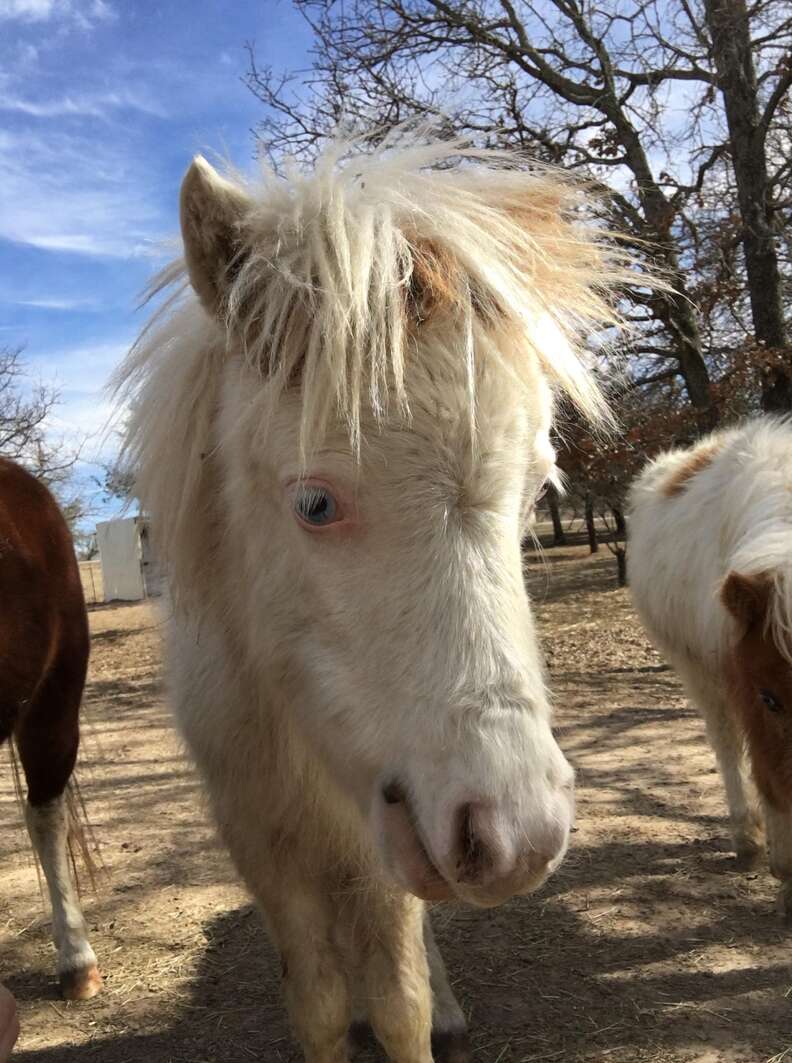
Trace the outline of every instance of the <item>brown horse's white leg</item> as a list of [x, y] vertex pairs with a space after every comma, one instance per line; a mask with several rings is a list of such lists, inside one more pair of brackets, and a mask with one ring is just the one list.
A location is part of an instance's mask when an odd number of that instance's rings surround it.
[[58, 975], [63, 996], [70, 1000], [87, 1000], [98, 993], [102, 985], [95, 954], [88, 941], [87, 930], [69, 868], [68, 851], [68, 813], [65, 795], [35, 806], [27, 802], [25, 808], [28, 831], [37, 854], [48, 886], [52, 909], [53, 935], [58, 954]]
[[423, 904], [413, 897], [380, 889], [374, 883], [361, 900], [357, 936], [360, 953], [365, 1008], [373, 1031], [392, 1063], [432, 1063], [431, 1035], [432, 1021], [432, 996], [423, 930]]
[[434, 1063], [468, 1063], [471, 1057], [467, 1026], [465, 1018], [449, 983], [443, 960], [435, 941], [428, 913], [424, 912], [424, 939], [429, 966], [433, 1006], [432, 1015], [432, 1044]]

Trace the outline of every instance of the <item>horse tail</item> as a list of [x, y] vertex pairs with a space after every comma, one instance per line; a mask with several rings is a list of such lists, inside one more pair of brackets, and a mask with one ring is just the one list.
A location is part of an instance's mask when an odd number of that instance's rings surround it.
[[79, 896], [83, 894], [86, 875], [92, 892], [97, 893], [99, 878], [107, 878], [108, 872], [102, 857], [98, 841], [89, 817], [85, 801], [76, 774], [72, 774], [64, 792], [68, 821], [67, 843], [72, 872]]
[[[23, 781], [23, 776], [13, 734], [6, 740], [11, 764], [14, 792], [20, 814], [21, 824], [25, 823], [26, 790]], [[39, 891], [43, 900], [44, 892], [40, 863], [34, 847], [30, 847], [29, 851], [32, 851]]]

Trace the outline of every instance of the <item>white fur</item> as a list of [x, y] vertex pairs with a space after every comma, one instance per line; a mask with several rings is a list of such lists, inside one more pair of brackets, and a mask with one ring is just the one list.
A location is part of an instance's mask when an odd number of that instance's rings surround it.
[[41, 865], [48, 888], [52, 906], [53, 936], [58, 953], [58, 974], [63, 983], [70, 977], [79, 976], [96, 969], [96, 957], [88, 941], [87, 930], [69, 867], [68, 846], [68, 832], [69, 816], [66, 797], [62, 795], [47, 804], [36, 806], [26, 803], [25, 809], [28, 832]]
[[[344, 1033], [360, 996], [389, 1057], [401, 1063], [429, 1063], [431, 995], [420, 903], [406, 891], [423, 846], [460, 898], [488, 904], [537, 886], [563, 856], [572, 815], [571, 772], [552, 737], [542, 666], [521, 573], [521, 525], [554, 461], [549, 441], [553, 388], [560, 388], [592, 418], [608, 416], [579, 351], [579, 327], [615, 320], [602, 295], [625, 274], [595, 233], [573, 218], [578, 195], [559, 174], [529, 175], [507, 156], [474, 152], [458, 166], [459, 145], [414, 145], [367, 155], [334, 144], [311, 173], [266, 174], [259, 190], [219, 178], [202, 160], [193, 164], [182, 190], [182, 221], [191, 280], [204, 305], [180, 290], [131, 353], [121, 378], [133, 405], [127, 452], [137, 466], [140, 495], [167, 566], [174, 603], [169, 659], [170, 687], [179, 724], [201, 773], [219, 826], [239, 868], [261, 903], [285, 963], [287, 1004], [309, 1062], [345, 1060]], [[346, 532], [307, 533], [294, 519], [289, 484], [307, 477], [329, 482], [350, 518]], [[481, 885], [457, 881], [459, 811], [470, 802], [476, 834], [488, 840], [492, 863]], [[453, 1028], [461, 1019], [436, 958], [432, 978], [440, 1027]], [[395, 778], [409, 795], [414, 823], [383, 800], [382, 788]], [[422, 268], [437, 290], [410, 289]], [[178, 263], [161, 282], [185, 286]]]
[[[730, 650], [739, 636], [736, 622], [721, 601], [720, 590], [729, 573], [772, 576], [774, 587], [770, 625], [774, 641], [784, 656], [792, 662], [792, 423], [764, 418], [710, 436], [691, 450], [673, 450], [648, 465], [635, 482], [630, 493], [630, 584], [635, 605], [653, 640], [679, 674], [691, 698], [703, 714], [725, 784], [735, 847], [739, 856], [749, 860], [759, 844], [760, 821], [755, 790], [749, 774], [742, 731], [730, 694], [726, 665]], [[792, 821], [766, 806], [765, 818], [772, 865], [782, 879], [792, 878]], [[668, 497], [665, 488], [698, 451], [712, 450], [712, 461], [695, 474], [678, 494]]]

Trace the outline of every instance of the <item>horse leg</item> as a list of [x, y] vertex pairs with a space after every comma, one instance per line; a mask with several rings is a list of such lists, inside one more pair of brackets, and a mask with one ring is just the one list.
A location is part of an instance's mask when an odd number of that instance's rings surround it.
[[28, 788], [25, 813], [28, 830], [47, 883], [52, 909], [53, 937], [58, 953], [57, 967], [61, 991], [67, 1000], [86, 1000], [99, 992], [102, 984], [95, 955], [88, 941], [87, 930], [69, 868], [68, 841], [70, 820], [65, 790], [75, 764], [79, 741], [78, 716], [83, 685], [78, 662], [66, 660], [54, 664], [24, 716], [15, 737]]
[[738, 866], [746, 870], [757, 865], [762, 855], [762, 827], [755, 788], [746, 767], [744, 742], [730, 706], [706, 688], [697, 691], [695, 699], [705, 719], [708, 740], [714, 752], [725, 788], [732, 836]]
[[777, 904], [788, 920], [792, 921], [792, 814], [788, 811], [783, 811], [773, 807], [769, 802], [763, 801], [771, 873], [782, 882]]
[[[432, 999], [432, 1024], [431, 1039], [432, 1057], [435, 1063], [469, 1063], [471, 1052], [466, 1021], [449, 983], [443, 960], [434, 938], [428, 911], [424, 911], [423, 934], [429, 968], [429, 974]], [[363, 1048], [368, 1047], [373, 1032], [370, 1026], [364, 986], [358, 985], [356, 998], [352, 1036], [353, 1046]]]
[[57, 969], [62, 993], [66, 1000], [86, 1000], [97, 994], [103, 986], [95, 955], [88, 940], [87, 931], [74, 884], [70, 875], [68, 857], [68, 838], [69, 816], [65, 795], [39, 805], [27, 801], [26, 814], [27, 827], [46, 879], [52, 907], [53, 937], [58, 953]]
[[761, 861], [763, 851], [762, 828], [754, 786], [746, 769], [745, 756], [742, 740], [733, 721], [728, 714], [724, 714], [713, 726], [708, 719], [708, 734], [716, 756], [725, 787], [733, 843], [738, 866], [746, 870], [756, 866]]
[[218, 825], [234, 862], [260, 906], [272, 940], [281, 957], [283, 992], [293, 1031], [302, 1048], [307, 1063], [347, 1063], [347, 1033], [351, 1019], [351, 1000], [344, 958], [335, 934], [335, 912], [318, 867], [315, 883], [305, 879], [304, 866], [311, 861], [291, 859], [298, 850], [285, 847], [276, 854], [269, 850], [262, 838], [246, 829], [251, 816], [242, 812], [256, 805], [244, 801], [246, 795], [257, 792], [241, 786], [237, 792], [225, 792], [214, 807]]
[[414, 897], [393, 891], [372, 882], [371, 888], [360, 896], [356, 933], [356, 947], [361, 963], [362, 985], [362, 1002], [375, 1035], [393, 1063], [432, 1063], [431, 1033], [432, 1025], [432, 990], [423, 927], [423, 904]]
[[263, 904], [271, 935], [281, 955], [284, 995], [292, 1026], [304, 1052], [306, 1063], [347, 1063], [347, 1033], [351, 1018], [350, 994], [342, 957], [334, 941], [332, 916], [328, 900], [299, 886], [288, 889], [284, 887], [275, 905], [269, 889]]
[[432, 1047], [435, 1063], [467, 1063], [471, 1058], [471, 1051], [465, 1017], [449, 983], [444, 963], [434, 938], [428, 911], [425, 911], [423, 925], [424, 939], [429, 965], [432, 996]]

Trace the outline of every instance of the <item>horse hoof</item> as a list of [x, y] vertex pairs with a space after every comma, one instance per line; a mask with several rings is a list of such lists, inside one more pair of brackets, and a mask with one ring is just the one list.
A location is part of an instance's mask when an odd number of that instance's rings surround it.
[[60, 986], [63, 999], [71, 1001], [85, 1001], [95, 996], [101, 991], [103, 984], [102, 978], [96, 965], [88, 967], [65, 972], [60, 975]]
[[776, 906], [779, 913], [784, 919], [786, 923], [792, 925], [792, 881], [785, 881], [782, 885], [777, 895]]
[[377, 1041], [371, 1026], [367, 1020], [355, 1020], [351, 1025], [348, 1032], [348, 1037], [349, 1047], [353, 1056], [376, 1047]]
[[762, 864], [763, 858], [763, 852], [761, 848], [753, 846], [746, 846], [737, 850], [735, 856], [735, 868], [740, 871], [748, 871], [757, 869]]
[[473, 1057], [467, 1030], [459, 1029], [433, 1033], [431, 1037], [432, 1050], [434, 1063], [471, 1063]]

